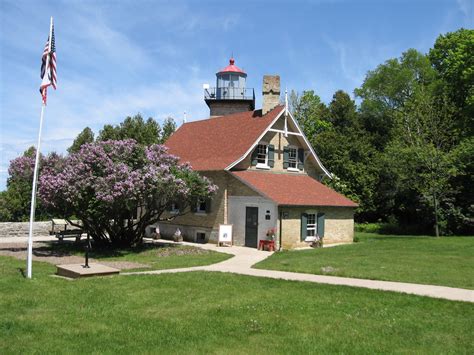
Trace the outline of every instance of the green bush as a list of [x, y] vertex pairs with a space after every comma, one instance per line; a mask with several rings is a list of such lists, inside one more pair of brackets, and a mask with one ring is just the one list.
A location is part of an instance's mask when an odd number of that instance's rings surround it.
[[371, 233], [380, 233], [380, 231], [381, 223], [369, 223], [365, 222], [367, 223], [356, 223], [355, 226], [355, 230], [356, 232]]
[[355, 223], [355, 231], [365, 233], [373, 233], [389, 235], [420, 235], [433, 234], [433, 232], [426, 229], [426, 225], [401, 225], [392, 222], [386, 223], [378, 222], [380, 223]]

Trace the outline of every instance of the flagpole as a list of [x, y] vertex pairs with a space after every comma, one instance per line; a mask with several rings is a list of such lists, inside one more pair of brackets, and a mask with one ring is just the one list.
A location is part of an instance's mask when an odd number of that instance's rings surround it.
[[[41, 141], [41, 137], [43, 124], [44, 112], [46, 104], [47, 87], [44, 87], [42, 94], [42, 105], [41, 109], [40, 122], [37, 145], [34, 169], [32, 188], [31, 200], [30, 213], [29, 234], [28, 238], [27, 259], [27, 278], [32, 279], [32, 262], [33, 230], [33, 225], [35, 218], [36, 201], [37, 183], [38, 178]], [[48, 49], [48, 53], [51, 52], [52, 38], [53, 20], [53, 16], [50, 19], [50, 27], [48, 40], [49, 44]], [[45, 75], [48, 75], [47, 71], [49, 63], [49, 54], [46, 60]]]
[[35, 217], [36, 197], [37, 183], [39, 166], [40, 150], [43, 121], [45, 105], [44, 100], [41, 109], [40, 124], [37, 145], [34, 170], [32, 192], [31, 199], [30, 218], [29, 231], [28, 244], [27, 267], [27, 278], [32, 278], [32, 251], [33, 239], [32, 241], [33, 233], [33, 225]]
[[288, 107], [288, 92], [286, 88], [285, 89], [285, 113], [284, 130], [284, 136], [287, 137], [288, 137], [288, 129], [287, 125], [288, 113], [289, 112]]

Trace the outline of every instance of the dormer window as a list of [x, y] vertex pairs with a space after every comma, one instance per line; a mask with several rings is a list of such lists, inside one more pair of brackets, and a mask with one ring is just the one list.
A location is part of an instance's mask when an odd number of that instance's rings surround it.
[[298, 170], [298, 166], [297, 149], [298, 148], [290, 146], [288, 149], [288, 169], [291, 170]]
[[304, 149], [289, 145], [284, 147], [283, 162], [283, 168], [289, 171], [302, 171], [304, 168]]
[[252, 165], [259, 169], [269, 169], [274, 167], [274, 145], [264, 142], [260, 142], [255, 148], [252, 154], [251, 161], [251, 165]]
[[262, 143], [257, 145], [257, 167], [262, 166], [268, 166], [268, 145], [264, 143]]

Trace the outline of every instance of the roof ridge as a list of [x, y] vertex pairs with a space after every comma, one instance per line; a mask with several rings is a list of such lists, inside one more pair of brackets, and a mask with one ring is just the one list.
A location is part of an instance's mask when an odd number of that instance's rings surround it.
[[[211, 117], [206, 118], [188, 122], [184, 123], [183, 124], [183, 125], [187, 125], [193, 123], [198, 123], [200, 122], [214, 120], [228, 118], [232, 116], [242, 115], [242, 114], [251, 112], [254, 113], [258, 111], [262, 111], [262, 109], [255, 109], [257, 110], [238, 112], [226, 115]], [[276, 106], [271, 110], [264, 115], [257, 116], [260, 118], [262, 118], [270, 114], [271, 112], [279, 107], [283, 107], [285, 106], [280, 104]]]

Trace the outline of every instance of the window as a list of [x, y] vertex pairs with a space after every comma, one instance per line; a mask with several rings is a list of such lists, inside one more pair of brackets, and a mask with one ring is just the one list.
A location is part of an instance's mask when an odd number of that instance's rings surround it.
[[175, 202], [174, 201], [171, 205], [170, 210], [171, 214], [178, 214], [179, 212], [179, 207], [177, 203]]
[[198, 232], [200, 231], [196, 232], [196, 242], [201, 243], [205, 242], [206, 240], [206, 233], [204, 232]]
[[312, 213], [308, 213], [310, 214], [307, 214], [307, 229], [306, 227], [307, 232], [306, 236], [308, 237], [312, 237], [316, 236], [316, 214]]
[[297, 149], [294, 147], [289, 147], [288, 150], [288, 168], [293, 169], [297, 169], [298, 164], [297, 153]]
[[258, 144], [257, 149], [257, 164], [265, 165], [266, 167], [267, 163], [267, 147], [269, 147], [265, 144], [261, 143], [262, 144]]
[[206, 213], [206, 200], [201, 198], [197, 200], [196, 213]]

